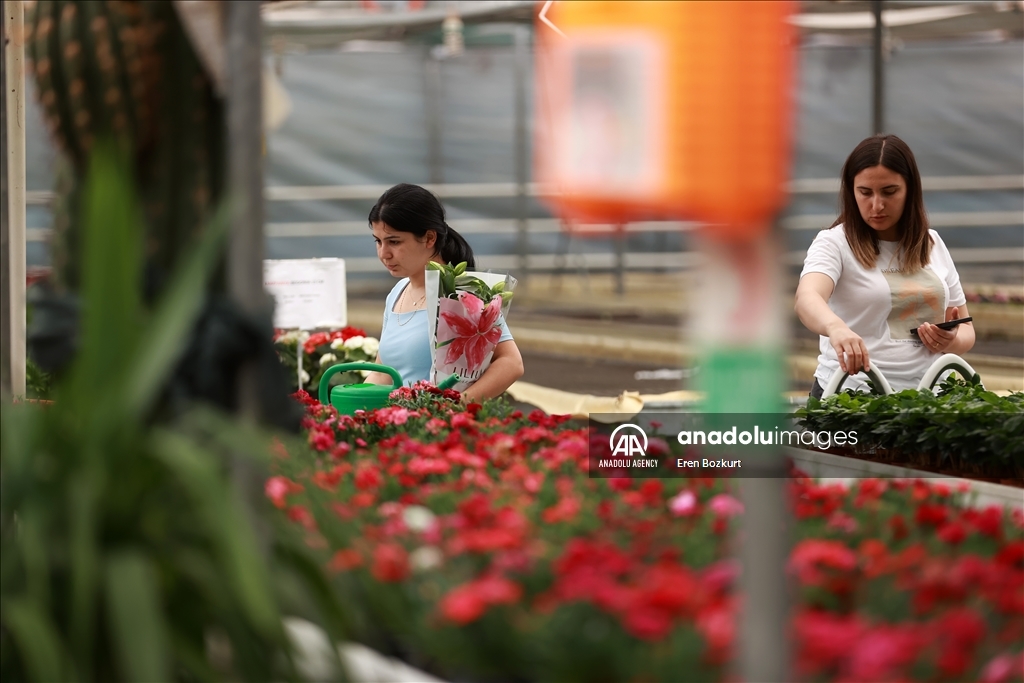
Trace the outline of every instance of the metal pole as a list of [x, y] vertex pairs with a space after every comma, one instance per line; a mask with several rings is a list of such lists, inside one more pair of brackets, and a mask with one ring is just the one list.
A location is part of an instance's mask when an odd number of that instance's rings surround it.
[[622, 296], [625, 291], [624, 280], [625, 262], [625, 239], [626, 241], [625, 227], [622, 223], [616, 226], [613, 239], [615, 244], [615, 287], [617, 295]]
[[227, 3], [227, 62], [229, 78], [227, 93], [228, 187], [231, 204], [231, 234], [228, 264], [228, 280], [230, 293], [246, 312], [252, 314], [264, 312], [268, 300], [263, 288], [264, 224], [263, 185], [261, 75], [262, 71], [259, 3], [239, 3]]
[[5, 0], [4, 7], [6, 33], [5, 54], [5, 81], [6, 136], [5, 153], [6, 157], [7, 213], [5, 256], [7, 294], [6, 301], [8, 308], [4, 322], [9, 326], [5, 340], [7, 346], [5, 355], [9, 355], [10, 390], [13, 396], [24, 396], [26, 389], [26, 194], [25, 89], [25, 44], [24, 3], [20, 0]]
[[785, 473], [780, 466], [775, 472], [767, 471], [759, 478], [740, 479], [740, 493], [745, 509], [742, 522], [743, 538], [739, 552], [742, 571], [739, 583], [744, 602], [739, 632], [741, 681], [790, 681], [789, 649], [786, 636], [786, 626], [789, 622], [789, 599], [785, 569], [790, 547], [785, 521], [787, 514], [785, 499]]
[[0, 39], [3, 43], [0, 47], [0, 400], [7, 400], [11, 395], [10, 315], [9, 282], [10, 271], [9, 262], [8, 197], [7, 186], [7, 122], [6, 104], [7, 100], [6, 77], [6, 54], [7, 34], [6, 5], [0, 8]]
[[300, 391], [304, 389], [304, 384], [302, 380], [303, 366], [303, 358], [304, 344], [301, 338], [301, 329], [298, 330], [299, 337], [297, 341], [297, 357], [296, 355], [297, 363], [297, 391]]
[[873, 115], [873, 134], [879, 134], [884, 131], [884, 30], [882, 18], [883, 0], [873, 0], [874, 27], [873, 32], [873, 95], [872, 99]]
[[[700, 245], [707, 258], [698, 280], [700, 291], [692, 300], [702, 302], [689, 311], [690, 334], [704, 351], [700, 382], [706, 393], [704, 408], [726, 424], [744, 415], [784, 413], [780, 397], [784, 387], [785, 312], [782, 305], [780, 232], [777, 224], [775, 233], [743, 243], [717, 243], [702, 239]], [[739, 626], [737, 680], [781, 682], [791, 680], [786, 627], [788, 615], [785, 567], [789, 547], [784, 500], [785, 470], [781, 452], [773, 452], [744, 460], [740, 492], [745, 511], [742, 517], [742, 539], [739, 552], [742, 568], [739, 586], [745, 600]]]
[[442, 78], [440, 61], [428, 48], [424, 62], [424, 95], [427, 125], [429, 180], [431, 184], [439, 184], [444, 183], [442, 141]]
[[528, 183], [529, 177], [528, 160], [526, 82], [528, 75], [528, 45], [530, 29], [518, 25], [514, 32], [515, 49], [514, 70], [514, 121], [515, 169], [517, 188], [517, 248], [519, 281], [525, 288], [528, 277]]
[[[231, 231], [227, 261], [229, 294], [246, 315], [256, 318], [267, 313], [270, 303], [263, 286], [264, 224], [263, 190], [262, 68], [260, 3], [250, 2], [226, 2], [227, 73], [226, 104], [227, 134], [227, 185], [230, 208]], [[261, 488], [258, 473], [248, 457], [236, 455], [232, 463], [232, 478], [243, 499], [247, 515], [261, 542], [265, 544], [266, 536], [255, 513]], [[255, 361], [250, 361], [240, 369], [237, 388], [239, 414], [244, 421], [255, 423], [260, 419], [259, 398], [260, 389]]]

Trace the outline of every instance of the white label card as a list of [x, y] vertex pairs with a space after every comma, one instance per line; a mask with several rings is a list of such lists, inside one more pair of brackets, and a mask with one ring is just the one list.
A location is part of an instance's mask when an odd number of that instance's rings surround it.
[[347, 301], [345, 267], [343, 258], [315, 259], [264, 260], [264, 287], [275, 299], [274, 324], [275, 328], [311, 330], [321, 328], [339, 328], [347, 325]]

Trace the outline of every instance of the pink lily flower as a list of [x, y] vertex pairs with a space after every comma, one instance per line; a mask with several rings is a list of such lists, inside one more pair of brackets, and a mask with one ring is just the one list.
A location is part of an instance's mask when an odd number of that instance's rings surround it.
[[479, 298], [468, 292], [459, 292], [458, 299], [465, 307], [466, 315], [462, 316], [449, 312], [442, 312], [441, 317], [451, 328], [456, 336], [448, 347], [445, 363], [450, 364], [465, 356], [468, 371], [473, 372], [481, 366], [487, 354], [497, 343], [501, 335], [501, 328], [496, 323], [500, 314], [501, 298], [495, 297], [486, 307]]

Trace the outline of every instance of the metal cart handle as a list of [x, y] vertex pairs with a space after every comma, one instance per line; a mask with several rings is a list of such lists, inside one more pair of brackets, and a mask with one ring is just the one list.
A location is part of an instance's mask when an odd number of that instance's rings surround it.
[[[832, 375], [823, 390], [822, 399], [827, 398], [837, 393], [850, 375], [849, 373], [836, 370]], [[875, 393], [879, 393], [885, 395], [893, 394], [894, 392], [886, 378], [875, 366], [864, 373], [875, 382]]]
[[955, 354], [944, 354], [935, 360], [925, 373], [918, 386], [918, 390], [922, 390], [926, 389], [931, 390], [938, 381], [941, 374], [947, 370], [955, 370], [961, 373], [965, 378], [970, 379], [976, 374], [975, 370], [962, 358]]

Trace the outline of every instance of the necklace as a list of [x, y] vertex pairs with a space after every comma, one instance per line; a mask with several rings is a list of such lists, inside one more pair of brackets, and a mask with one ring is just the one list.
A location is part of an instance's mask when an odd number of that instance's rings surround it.
[[[410, 322], [414, 318], [417, 311], [422, 309], [414, 308], [425, 301], [425, 291], [424, 294], [415, 301], [413, 303], [413, 310], [409, 311], [411, 315], [403, 321], [402, 318], [402, 312], [394, 311], [397, 317], [398, 326], [404, 326]], [[407, 285], [402, 291], [396, 308], [401, 308], [410, 285]]]

